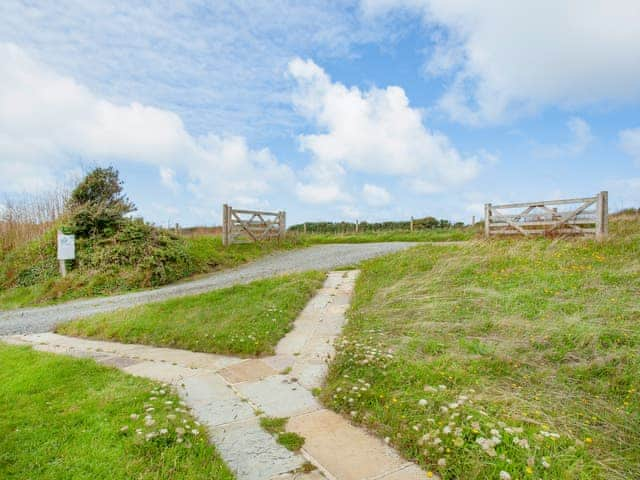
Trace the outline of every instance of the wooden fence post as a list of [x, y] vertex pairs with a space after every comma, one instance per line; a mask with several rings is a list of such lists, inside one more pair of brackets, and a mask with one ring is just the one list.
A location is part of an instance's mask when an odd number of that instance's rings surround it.
[[489, 239], [490, 233], [490, 218], [491, 208], [491, 203], [486, 203], [485, 205], [485, 209], [484, 213], [485, 217], [484, 219], [485, 223], [484, 229], [485, 237]]
[[306, 234], [307, 232], [307, 222], [305, 222], [303, 228], [303, 233]]
[[475, 220], [475, 216], [476, 215], [472, 216], [472, 222], [471, 224], [472, 226], [475, 225], [476, 221]]
[[413, 232], [414, 230], [414, 218], [415, 217], [411, 216], [410, 223], [410, 231]]
[[283, 241], [286, 235], [286, 212], [284, 211], [280, 211], [278, 216], [279, 220], [279, 239]]
[[223, 204], [222, 227], [222, 240], [223, 246], [229, 246], [229, 231], [228, 206], [227, 204]]
[[359, 231], [359, 222], [357, 219], [355, 222], [355, 233], [358, 233]]
[[598, 195], [597, 207], [596, 216], [596, 239], [601, 239], [605, 238], [608, 234], [608, 191], [601, 191]]

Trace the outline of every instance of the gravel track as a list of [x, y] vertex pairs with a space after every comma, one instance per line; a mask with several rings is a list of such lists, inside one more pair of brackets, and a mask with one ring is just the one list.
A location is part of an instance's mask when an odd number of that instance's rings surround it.
[[11, 310], [0, 313], [0, 335], [17, 334], [40, 333], [53, 330], [56, 324], [76, 318], [162, 300], [205, 292], [287, 273], [314, 270], [327, 270], [342, 266], [352, 265], [366, 259], [404, 249], [417, 244], [410, 242], [390, 242], [388, 243], [341, 244], [318, 245], [302, 249], [272, 254], [234, 269], [217, 272], [200, 279], [178, 283], [154, 289], [113, 296], [71, 301], [66, 303], [51, 306]]

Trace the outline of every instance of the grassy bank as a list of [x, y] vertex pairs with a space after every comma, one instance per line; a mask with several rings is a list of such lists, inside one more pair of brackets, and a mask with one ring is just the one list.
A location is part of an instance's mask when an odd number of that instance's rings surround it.
[[472, 239], [478, 234], [478, 231], [470, 228], [418, 230], [413, 232], [407, 231], [389, 231], [354, 233], [336, 234], [298, 234], [298, 238], [307, 244], [350, 243], [392, 242], [397, 241], [422, 242], [461, 241]]
[[436, 476], [449, 479], [498, 479], [502, 471], [514, 478], [578, 479], [640, 479], [640, 338], [638, 293], [640, 289], [640, 222], [636, 219], [611, 219], [612, 238], [603, 243], [586, 240], [513, 240], [479, 241], [459, 246], [424, 246], [364, 263], [347, 325], [322, 398], [332, 407], [369, 427]]
[[[0, 345], [0, 474], [0, 478], [11, 479], [129, 479], [232, 479], [233, 477], [206, 439], [206, 435], [180, 405], [177, 396], [155, 383], [100, 366], [91, 360], [82, 360], [36, 352], [26, 348]], [[182, 433], [184, 419], [199, 435], [188, 432]], [[154, 425], [145, 425], [145, 415], [150, 415]], [[146, 411], [153, 406], [153, 412]]]
[[94, 316], [64, 324], [57, 328], [58, 333], [70, 335], [133, 343], [180, 348], [195, 351], [215, 353], [228, 353], [251, 356], [270, 354], [279, 340], [289, 331], [295, 319], [317, 288], [322, 285], [325, 275], [319, 272], [307, 272], [257, 281], [199, 295], [170, 300]]
[[275, 243], [233, 245], [227, 248], [223, 247], [220, 238], [211, 236], [179, 237], [140, 223], [132, 223], [111, 238], [101, 241], [78, 239], [76, 249], [77, 258], [66, 278], [60, 278], [56, 257], [55, 228], [45, 235], [8, 253], [0, 262], [0, 309], [5, 309], [54, 303], [73, 299], [120, 293], [164, 285], [195, 275], [233, 267], [275, 251], [297, 247], [301, 243], [295, 240]]

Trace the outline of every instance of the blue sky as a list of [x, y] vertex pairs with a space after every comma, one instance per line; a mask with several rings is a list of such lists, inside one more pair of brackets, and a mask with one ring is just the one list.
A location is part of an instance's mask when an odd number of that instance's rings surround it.
[[208, 225], [220, 222], [221, 204], [288, 211], [289, 223], [317, 220], [383, 220], [428, 215], [466, 221], [482, 214], [482, 204], [590, 195], [609, 189], [611, 209], [640, 205], [640, 4], [634, 0], [532, 1], [517, 2], [453, 0], [272, 1], [148, 2], [23, 2], [4, 0], [0, 5], [0, 193], [4, 197], [45, 191], [76, 177], [92, 165], [115, 165], [120, 171], [129, 195], [145, 218], [159, 224]]

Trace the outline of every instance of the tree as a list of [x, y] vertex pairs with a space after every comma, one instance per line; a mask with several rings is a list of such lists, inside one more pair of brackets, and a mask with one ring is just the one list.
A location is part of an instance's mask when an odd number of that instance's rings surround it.
[[110, 236], [117, 232], [121, 225], [126, 214], [135, 210], [135, 206], [123, 193], [122, 183], [117, 170], [112, 167], [106, 168], [96, 168], [87, 174], [83, 180], [77, 185], [71, 194], [67, 207], [71, 214], [71, 221], [74, 232], [80, 237], [103, 236]]

